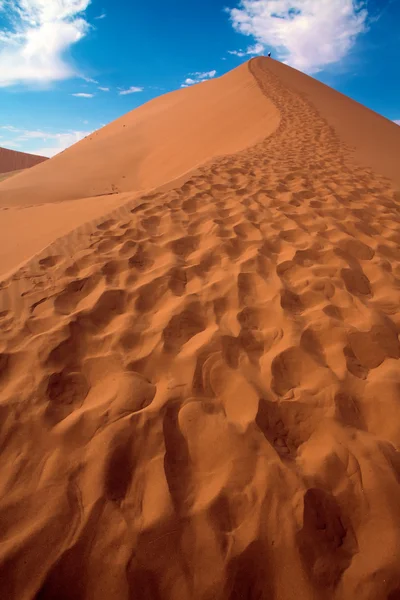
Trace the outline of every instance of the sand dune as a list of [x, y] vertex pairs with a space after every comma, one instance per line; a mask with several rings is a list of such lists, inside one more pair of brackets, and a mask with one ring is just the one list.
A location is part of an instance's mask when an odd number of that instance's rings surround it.
[[196, 87], [178, 90], [151, 101], [96, 132], [29, 173], [24, 173], [0, 185], [0, 204], [4, 196], [9, 206], [23, 206], [46, 202], [57, 202], [112, 193], [153, 188], [179, 177], [213, 157], [241, 150], [261, 140], [275, 130], [279, 123], [279, 110], [263, 96], [245, 64], [222, 77]]
[[46, 157], [39, 156], [0, 147], [0, 175], [11, 172], [29, 168], [48, 160]]
[[[261, 140], [275, 130], [279, 124], [279, 112], [272, 102], [264, 97], [245, 64], [220, 78], [192, 88], [182, 89], [156, 99], [135, 110], [100, 130], [43, 164], [0, 183], [0, 276], [8, 273], [55, 240], [87, 222], [91, 222], [112, 208], [126, 202], [126, 191], [133, 200], [139, 190], [157, 188], [183, 176], [189, 171], [217, 156], [241, 150]], [[17, 247], [9, 241], [11, 236], [19, 241]], [[78, 207], [75, 201], [85, 197]]]
[[[162, 184], [188, 170], [186, 158], [194, 160], [195, 171], [159, 190], [139, 195], [135, 181], [150, 181], [152, 164], [163, 162], [149, 150], [140, 166], [132, 169], [131, 190], [113, 213], [57, 241], [1, 284], [0, 426], [0, 595], [17, 600], [118, 599], [135, 600], [293, 600], [393, 600], [400, 597], [400, 342], [400, 204], [389, 160], [400, 139], [398, 129], [375, 125], [371, 135], [381, 140], [380, 159], [388, 155], [387, 170], [371, 167], [369, 141], [335, 123], [337, 101], [356, 113], [358, 106], [304, 77], [284, 66], [259, 57], [218, 81], [197, 86], [180, 96], [197, 111], [205, 98], [219, 91], [226, 104], [208, 113], [211, 125], [224, 113], [232, 128], [226, 142], [205, 142], [207, 131], [184, 140], [172, 94], [164, 106], [177, 120], [177, 137], [186, 156], [179, 158], [178, 141], [169, 166], [153, 177]], [[44, 191], [54, 158], [10, 187], [1, 186], [3, 204], [23, 203], [22, 189], [32, 181], [33, 205], [40, 186]], [[257, 117], [234, 121], [233, 98], [244, 115], [247, 100]], [[69, 151], [71, 164], [75, 153], [95, 159], [86, 140]], [[232, 80], [246, 82], [241, 99], [231, 92]], [[380, 118], [361, 108], [360, 122], [379, 123]]]

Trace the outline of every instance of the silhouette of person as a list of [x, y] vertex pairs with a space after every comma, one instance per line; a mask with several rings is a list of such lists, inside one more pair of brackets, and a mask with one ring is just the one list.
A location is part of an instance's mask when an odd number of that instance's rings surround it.
[[271, 56], [271, 51], [270, 53], [269, 51], [267, 56], [270, 58]]

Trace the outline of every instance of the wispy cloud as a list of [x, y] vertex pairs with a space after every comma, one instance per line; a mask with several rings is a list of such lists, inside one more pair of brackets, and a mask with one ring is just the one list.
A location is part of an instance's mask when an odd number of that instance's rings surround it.
[[97, 84], [100, 83], [96, 80], [95, 79], [84, 76], [82, 77], [86, 82], [90, 83]]
[[94, 96], [94, 94], [90, 93], [74, 93], [70, 95], [81, 98], [93, 98]]
[[106, 18], [107, 14], [106, 16], [106, 13], [101, 13], [100, 15], [95, 17], [96, 20], [101, 20], [105, 18]]
[[109, 92], [110, 90], [110, 88], [108, 87], [103, 87], [99, 86], [98, 89], [101, 91], [105, 92]]
[[142, 92], [144, 89], [143, 87], [133, 86], [132, 86], [129, 88], [124, 90], [120, 90], [119, 93], [119, 95], [127, 95], [129, 94]]
[[181, 87], [188, 87], [215, 77], [215, 76], [217, 72], [216, 70], [211, 70], [213, 71], [205, 72], [199, 72], [189, 73], [190, 77], [186, 78], [184, 82], [181, 85]]
[[6, 23], [0, 32], [0, 87], [4, 87], [19, 84], [45, 84], [53, 81], [66, 79], [78, 75], [76, 70], [65, 57], [67, 50], [86, 35], [90, 27], [84, 16], [86, 10], [91, 0], [3, 0], [2, 9], [2, 16]]
[[52, 132], [40, 130], [30, 130], [18, 128], [10, 125], [0, 126], [0, 131], [7, 131], [7, 138], [4, 142], [2, 139], [2, 146], [22, 149], [23, 151], [40, 155], [51, 157], [57, 154], [73, 144], [79, 141], [91, 133], [93, 131], [79, 131], [69, 130], [62, 132]]
[[358, 35], [366, 31], [368, 14], [365, 0], [240, 0], [238, 8], [227, 9], [233, 26], [237, 32], [250, 36], [265, 48], [275, 48], [280, 58], [292, 66], [309, 73], [318, 72], [327, 65], [340, 61], [344, 58], [353, 46]]
[[14, 149], [12, 148], [19, 149], [21, 148], [21, 144], [12, 140], [9, 140], [5, 139], [7, 140], [2, 140], [1, 145], [2, 143], [2, 147], [9, 148]]
[[228, 51], [229, 54], [234, 55], [240, 57], [250, 56], [254, 56], [262, 54], [264, 51], [264, 45], [260, 43], [257, 43], [251, 46], [250, 46], [245, 50], [239, 49], [241, 50]]

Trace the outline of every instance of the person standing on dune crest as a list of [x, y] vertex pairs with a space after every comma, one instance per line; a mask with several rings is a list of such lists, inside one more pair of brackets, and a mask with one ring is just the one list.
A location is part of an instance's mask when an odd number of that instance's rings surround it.
[[271, 58], [271, 51], [270, 53], [269, 51], [267, 56], [270, 58]]

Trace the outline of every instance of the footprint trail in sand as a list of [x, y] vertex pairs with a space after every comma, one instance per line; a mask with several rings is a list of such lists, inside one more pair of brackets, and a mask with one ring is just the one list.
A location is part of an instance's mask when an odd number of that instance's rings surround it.
[[5, 309], [1, 314], [0, 396], [1, 492], [0, 592], [3, 598], [48, 600], [53, 599], [227, 600], [246, 599], [393, 599], [400, 596], [400, 412], [399, 405], [400, 199], [386, 178], [349, 160], [350, 151], [307, 99], [284, 87], [263, 61], [251, 61], [250, 68], [263, 91], [281, 112], [280, 125], [270, 137], [250, 149], [212, 161], [176, 189], [144, 196], [121, 218], [107, 219], [76, 248], [73, 256], [51, 254], [25, 267], [2, 285]]

